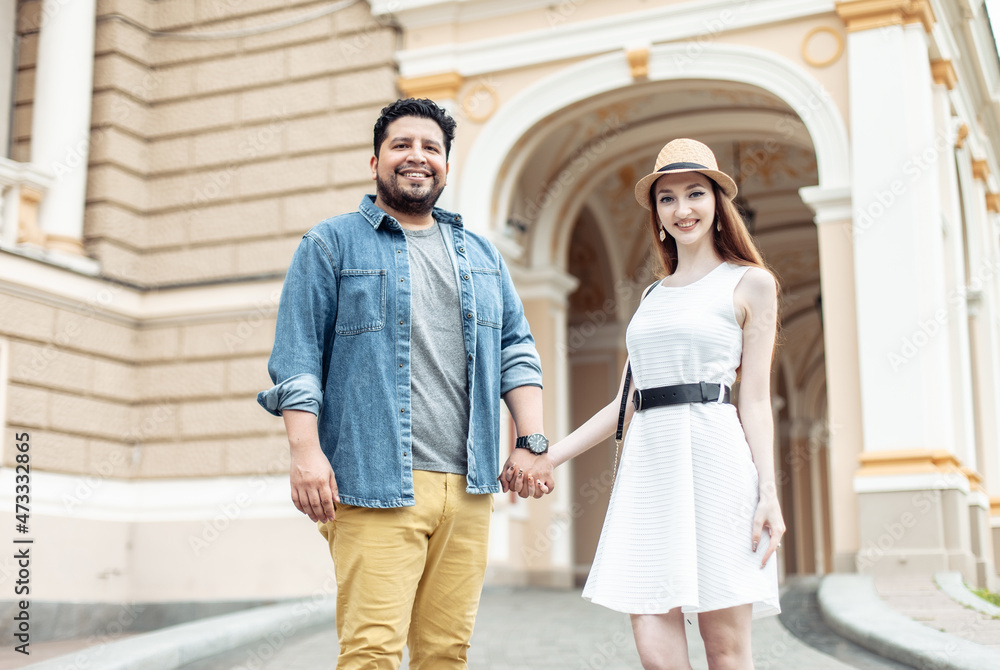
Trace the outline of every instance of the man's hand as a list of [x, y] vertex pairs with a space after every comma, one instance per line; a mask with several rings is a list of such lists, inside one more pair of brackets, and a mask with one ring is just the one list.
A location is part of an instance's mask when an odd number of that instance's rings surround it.
[[552, 476], [552, 465], [546, 455], [536, 456], [526, 449], [516, 448], [506, 462], [498, 478], [505, 493], [512, 490], [523, 498], [533, 497], [538, 498], [554, 489], [554, 480]]
[[291, 450], [291, 465], [290, 470], [291, 496], [296, 508], [307, 516], [314, 522], [328, 522], [335, 518], [334, 502], [341, 503], [333, 470], [329, 462], [317, 443], [312, 447], [299, 445]]

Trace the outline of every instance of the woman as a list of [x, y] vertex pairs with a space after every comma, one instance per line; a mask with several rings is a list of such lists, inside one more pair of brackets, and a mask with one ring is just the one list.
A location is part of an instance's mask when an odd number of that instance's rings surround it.
[[[640, 410], [629, 404], [623, 419], [632, 420], [596, 556], [583, 595], [594, 602], [629, 614], [643, 668], [689, 668], [684, 615], [697, 612], [711, 669], [751, 669], [750, 619], [779, 612], [776, 560], [770, 560], [785, 530], [776, 492], [773, 458], [773, 426], [769, 384], [777, 321], [777, 287], [732, 202], [738, 189], [731, 178], [720, 170], [709, 147], [688, 138], [667, 143], [657, 158], [654, 171], [637, 182], [634, 196], [650, 213], [651, 236], [663, 268], [663, 279], [648, 289], [628, 328], [626, 340], [634, 386], [641, 393]], [[518, 484], [545, 491], [551, 488], [550, 469], [599, 444], [616, 431], [627, 374], [623, 374], [618, 396], [573, 433], [554, 445]], [[737, 411], [727, 397], [739, 370], [741, 379]]]

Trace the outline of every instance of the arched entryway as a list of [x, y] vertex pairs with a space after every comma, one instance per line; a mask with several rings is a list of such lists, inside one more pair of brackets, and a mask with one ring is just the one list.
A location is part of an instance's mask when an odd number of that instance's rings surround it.
[[[801, 198], [800, 188], [835, 190], [847, 183], [845, 133], [839, 116], [807, 74], [767, 53], [752, 49], [716, 46], [682, 71], [672, 71], [672, 44], [652, 49], [649, 79], [633, 81], [623, 55], [604, 56], [572, 67], [523, 92], [484, 127], [465, 164], [477, 166], [475, 180], [461, 180], [460, 205], [472, 221], [490, 221], [490, 234], [528, 277], [557, 276], [567, 293], [552, 296], [553, 309], [527, 305], [534, 331], [559, 334], [555, 348], [541, 347], [547, 377], [546, 412], [557, 411], [567, 432], [605, 404], [616, 390], [624, 358], [624, 330], [642, 291], [654, 278], [643, 214], [631, 197], [632, 184], [650, 168], [662, 143], [679, 136], [695, 137], [712, 146], [724, 171], [738, 175], [753, 216], [753, 233], [783, 284], [783, 329], [775, 372], [776, 465], [790, 533], [781, 558], [786, 572], [809, 573], [833, 570], [832, 498], [819, 241], [813, 211]], [[606, 509], [615, 444], [611, 439], [565, 468], [557, 515], [571, 519], [570, 532], [561, 534], [561, 551], [579, 581], [587, 574]]]

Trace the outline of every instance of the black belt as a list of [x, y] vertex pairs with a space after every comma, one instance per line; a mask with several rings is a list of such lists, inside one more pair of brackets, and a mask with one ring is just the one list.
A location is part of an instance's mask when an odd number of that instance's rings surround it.
[[643, 390], [635, 389], [633, 393], [632, 400], [635, 410], [639, 411], [655, 407], [687, 403], [731, 403], [731, 389], [721, 384], [701, 382], [695, 383], [658, 387]]

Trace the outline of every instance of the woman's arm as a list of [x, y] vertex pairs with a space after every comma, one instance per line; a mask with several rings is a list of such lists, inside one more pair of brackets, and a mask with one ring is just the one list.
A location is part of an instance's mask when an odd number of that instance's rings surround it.
[[[615, 398], [607, 405], [596, 413], [586, 422], [565, 438], [551, 445], [547, 453], [538, 457], [529, 469], [524, 472], [523, 480], [527, 486], [532, 482], [552, 482], [552, 469], [586, 451], [615, 434], [620, 408], [620, 400], [628, 367], [627, 361]], [[625, 426], [629, 423], [634, 412], [631, 402], [626, 405]]]
[[[630, 361], [626, 360], [615, 397], [603, 408], [596, 413], [586, 422], [565, 438], [551, 445], [547, 453], [539, 456], [530, 469], [524, 471], [522, 486], [527, 486], [536, 481], [552, 483], [552, 469], [588, 450], [616, 433], [621, 404], [621, 398]], [[631, 402], [627, 402], [623, 426], [629, 425], [634, 412], [634, 407]], [[642, 302], [658, 282], [654, 282], [643, 291], [640, 300]], [[512, 483], [510, 488], [519, 491]], [[508, 491], [508, 486], [504, 485], [504, 491]], [[500, 480], [503, 484], [503, 474]]]
[[785, 531], [785, 527], [778, 501], [773, 452], [774, 427], [770, 395], [770, 372], [777, 325], [777, 293], [775, 279], [765, 269], [753, 267], [748, 270], [736, 289], [735, 300], [743, 309], [743, 349], [741, 365], [741, 379], [738, 403], [740, 417], [758, 474], [760, 497], [754, 519], [752, 538], [752, 547], [755, 552], [765, 526], [769, 530], [770, 542], [760, 567], [765, 565], [777, 547]]

